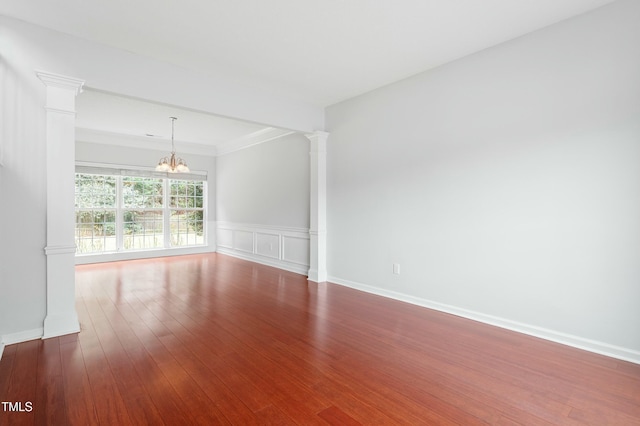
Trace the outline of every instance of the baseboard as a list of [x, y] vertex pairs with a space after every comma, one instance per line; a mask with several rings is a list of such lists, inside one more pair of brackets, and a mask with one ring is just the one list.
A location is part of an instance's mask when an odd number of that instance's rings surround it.
[[329, 276], [327, 281], [366, 292], [408, 303], [447, 313], [532, 336], [610, 357], [634, 363], [640, 365], [640, 352], [634, 350], [584, 338], [544, 328], [539, 327], [485, 314], [400, 293], [332, 276]]
[[265, 258], [255, 254], [239, 252], [235, 250], [222, 247], [218, 247], [217, 250], [218, 253], [257, 263], [264, 265], [273, 267], [307, 276], [308, 267], [286, 262], [281, 260]]
[[309, 229], [305, 228], [295, 228], [291, 227], [238, 223], [219, 221], [216, 225], [216, 234], [217, 252], [258, 263], [301, 274], [307, 275], [310, 261], [309, 257], [310, 243]]
[[73, 312], [69, 312], [63, 315], [49, 315], [45, 316], [42, 338], [45, 339], [56, 337], [79, 332], [80, 328], [78, 317], [74, 310]]
[[164, 249], [144, 250], [113, 253], [98, 254], [78, 255], [75, 256], [75, 264], [80, 265], [122, 261], [154, 258], [163, 257], [210, 253], [215, 252], [215, 247], [207, 246], [193, 246], [195, 247]]
[[0, 339], [3, 345], [8, 345], [20, 343], [32, 340], [39, 339], [43, 336], [43, 327], [40, 328], [2, 335]]
[[1, 342], [0, 343], [0, 360], [1, 362], [3, 352], [4, 350], [5, 344]]

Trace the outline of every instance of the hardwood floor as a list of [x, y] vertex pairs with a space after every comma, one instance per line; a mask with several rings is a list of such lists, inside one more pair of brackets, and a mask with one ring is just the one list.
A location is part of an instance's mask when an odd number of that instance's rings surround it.
[[33, 404], [31, 412], [0, 411], [0, 425], [8, 425], [247, 424], [461, 424], [530, 425], [553, 424], [640, 425], [640, 365], [624, 362], [449, 315], [330, 284], [307, 283], [306, 277], [217, 254], [77, 266], [77, 307], [83, 332], [79, 334], [6, 346], [0, 365], [0, 400]]

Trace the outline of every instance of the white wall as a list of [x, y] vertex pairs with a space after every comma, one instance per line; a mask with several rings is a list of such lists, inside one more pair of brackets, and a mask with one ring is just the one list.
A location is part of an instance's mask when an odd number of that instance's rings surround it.
[[301, 134], [293, 134], [216, 158], [217, 209], [216, 218], [218, 222], [217, 251], [300, 273], [306, 274], [309, 266], [309, 140]]
[[42, 334], [43, 322], [46, 312], [46, 261], [44, 250], [46, 243], [46, 216], [45, 119], [45, 87], [35, 74], [28, 54], [12, 47], [4, 33], [0, 40], [0, 133], [3, 150], [3, 165], [0, 169], [0, 269], [0, 342], [10, 343], [15, 339], [38, 338]]
[[[327, 112], [328, 150], [328, 265], [330, 280], [449, 311], [640, 362], [640, 48], [640, 1], [622, 1], [328, 108]], [[401, 275], [393, 275], [392, 263], [401, 265]]]
[[217, 157], [217, 220], [225, 222], [308, 228], [309, 224], [309, 140], [301, 134], [293, 134], [288, 136], [225, 155]]

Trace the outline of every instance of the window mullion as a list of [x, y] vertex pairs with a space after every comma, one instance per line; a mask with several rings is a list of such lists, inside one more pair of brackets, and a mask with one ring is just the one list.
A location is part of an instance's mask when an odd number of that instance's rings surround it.
[[170, 206], [169, 197], [170, 193], [169, 186], [170, 186], [169, 179], [163, 179], [163, 220], [164, 248], [171, 248], [170, 220]]
[[208, 208], [205, 207], [207, 202], [208, 202], [207, 198], [208, 190], [207, 183], [206, 181], [202, 183], [203, 188], [202, 193], [202, 204], [200, 210], [202, 211], [202, 215], [203, 225], [202, 223], [203, 231], [203, 244], [208, 246]]
[[124, 230], [123, 219], [124, 221], [123, 212], [123, 198], [122, 177], [117, 175], [116, 180], [116, 241], [117, 251], [123, 251], [124, 241], [123, 234]]

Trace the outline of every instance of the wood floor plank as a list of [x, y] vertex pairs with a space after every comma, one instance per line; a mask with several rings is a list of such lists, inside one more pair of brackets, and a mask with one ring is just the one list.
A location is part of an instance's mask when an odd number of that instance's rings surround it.
[[93, 401], [96, 416], [100, 424], [133, 424], [110, 367], [107, 354], [115, 354], [118, 358], [123, 355], [107, 350], [106, 354], [99, 340], [98, 330], [95, 326], [94, 319], [99, 320], [102, 314], [97, 300], [93, 300], [85, 294], [84, 298], [86, 307], [84, 312], [88, 313], [89, 317], [82, 318], [83, 330], [79, 337], [79, 341], [82, 352], [90, 388], [94, 396]]
[[334, 405], [325, 409], [318, 413], [318, 416], [326, 422], [331, 425], [342, 426], [357, 426], [362, 424], [351, 417], [339, 408]]
[[0, 412], [0, 424], [122, 425], [137, 424], [325, 424], [466, 424], [525, 425], [640, 424], [640, 365], [625, 362], [329, 283], [311, 284], [304, 276], [217, 254], [206, 254], [78, 266], [76, 272], [76, 304], [82, 331], [78, 334], [6, 346], [0, 365], [0, 397], [5, 401], [33, 403], [33, 412]]
[[91, 389], [79, 341], [72, 342], [61, 343], [60, 346], [62, 370], [65, 393], [67, 413], [67, 422], [71, 425], [97, 424], [98, 422], [94, 400], [94, 395]]
[[33, 405], [38, 408], [34, 411], [36, 424], [62, 424], [66, 423], [67, 414], [64, 381], [62, 375], [62, 365], [59, 339], [48, 339], [43, 341], [36, 374], [36, 397]]
[[15, 360], [15, 356], [17, 348], [17, 345], [10, 345], [5, 348], [2, 357], [2, 361], [0, 364], [0, 397], [3, 401], [7, 400], [9, 395], [8, 392], [9, 381], [13, 368], [13, 364]]
[[38, 360], [43, 341], [39, 340], [34, 340], [18, 345], [15, 352], [15, 357], [8, 384], [4, 402], [15, 404], [20, 403], [18, 410], [27, 410], [26, 407], [27, 402], [31, 403], [33, 411], [7, 411], [3, 403], [2, 420], [12, 425], [31, 425], [35, 424], [36, 410], [40, 409], [35, 404], [37, 397], [37, 376]]
[[[16, 397], [15, 391], [10, 391], [10, 386], [12, 374], [14, 367], [18, 345], [10, 345], [5, 347], [0, 364], [0, 401], [5, 402], [14, 402]], [[10, 424], [11, 419], [17, 417], [14, 413], [7, 411], [3, 405], [0, 409], [0, 425]]]

